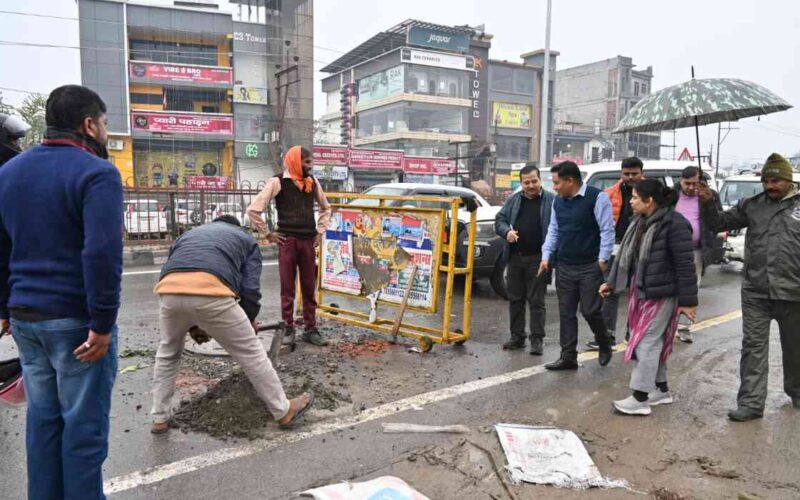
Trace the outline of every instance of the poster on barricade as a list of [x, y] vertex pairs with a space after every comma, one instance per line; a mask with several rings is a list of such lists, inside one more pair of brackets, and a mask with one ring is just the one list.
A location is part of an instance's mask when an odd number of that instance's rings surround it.
[[418, 267], [407, 304], [412, 307], [433, 310], [436, 303], [435, 291], [437, 262], [437, 236], [441, 230], [441, 213], [408, 212], [389, 208], [362, 209], [336, 208], [333, 213], [322, 247], [322, 268], [321, 287], [325, 290], [355, 295], [367, 295], [380, 290], [380, 301], [400, 304], [403, 298], [413, 262]]

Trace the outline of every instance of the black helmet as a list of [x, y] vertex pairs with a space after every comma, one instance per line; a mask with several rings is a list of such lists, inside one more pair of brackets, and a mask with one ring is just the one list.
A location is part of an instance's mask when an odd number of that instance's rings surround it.
[[21, 149], [18, 141], [24, 137], [30, 127], [26, 122], [17, 117], [0, 113], [0, 166], [21, 152]]

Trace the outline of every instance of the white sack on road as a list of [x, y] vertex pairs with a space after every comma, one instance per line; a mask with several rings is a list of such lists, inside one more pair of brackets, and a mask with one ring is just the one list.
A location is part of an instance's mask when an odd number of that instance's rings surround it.
[[549, 484], [559, 487], [585, 489], [590, 487], [613, 488], [631, 488], [626, 480], [611, 480], [602, 476], [587, 452], [582, 442], [573, 432], [551, 427], [539, 427], [508, 424], [497, 424], [495, 427], [508, 462], [507, 468], [514, 483], [518, 485], [521, 481], [537, 484]]

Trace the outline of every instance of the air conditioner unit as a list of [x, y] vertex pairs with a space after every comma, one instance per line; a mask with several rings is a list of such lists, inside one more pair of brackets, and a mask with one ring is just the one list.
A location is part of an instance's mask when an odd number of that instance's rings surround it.
[[107, 145], [107, 149], [110, 150], [116, 151], [120, 151], [124, 149], [124, 142], [123, 140], [115, 139], [109, 139]]

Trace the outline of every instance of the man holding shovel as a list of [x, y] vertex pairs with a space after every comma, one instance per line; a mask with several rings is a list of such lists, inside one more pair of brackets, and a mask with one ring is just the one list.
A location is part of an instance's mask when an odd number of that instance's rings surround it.
[[229, 215], [222, 215], [209, 224], [195, 228], [181, 236], [172, 247], [154, 291], [160, 296], [160, 316], [162, 339], [156, 355], [153, 385], [153, 424], [151, 430], [155, 435], [168, 430], [176, 379], [187, 332], [194, 328], [193, 337], [197, 336], [196, 327], [218, 342], [240, 364], [259, 397], [282, 428], [289, 428], [301, 418], [313, 402], [313, 394], [303, 394], [298, 399], [287, 400], [282, 385], [262, 344], [255, 335], [256, 319], [260, 309], [260, 277], [262, 269], [261, 253], [256, 240], [241, 228], [237, 219]]

